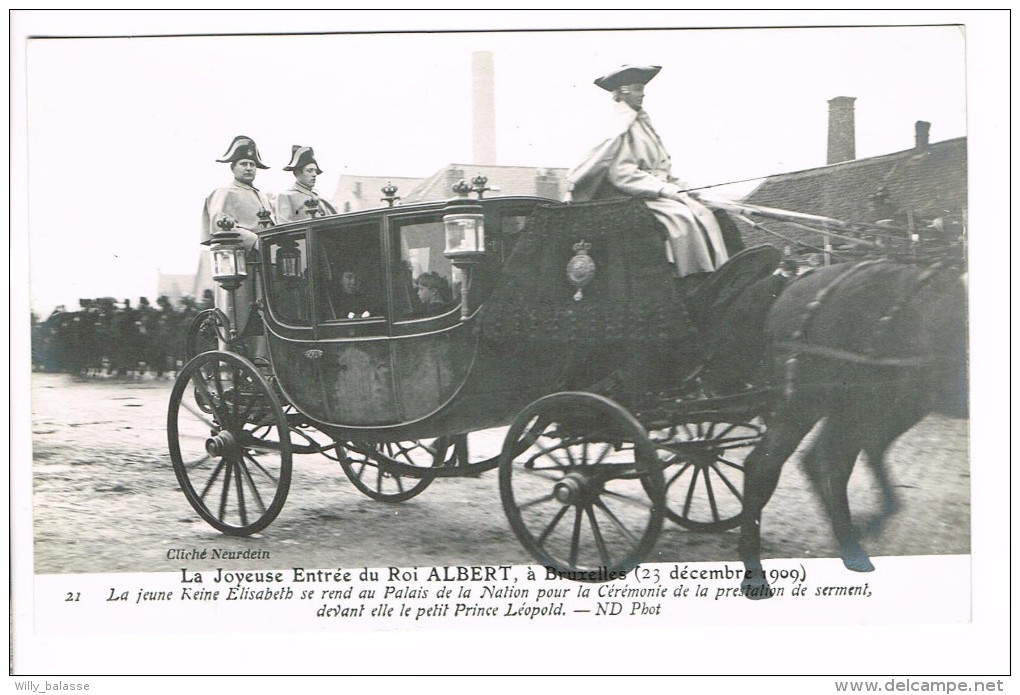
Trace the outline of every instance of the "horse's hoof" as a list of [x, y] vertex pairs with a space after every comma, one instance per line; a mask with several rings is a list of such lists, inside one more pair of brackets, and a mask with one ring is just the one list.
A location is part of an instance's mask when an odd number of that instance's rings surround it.
[[775, 592], [764, 578], [744, 579], [741, 584], [741, 589], [744, 596], [751, 600], [762, 600], [772, 598]]
[[842, 559], [845, 567], [851, 571], [860, 572], [872, 572], [875, 568], [867, 554], [862, 551], [860, 553], [856, 553], [844, 555]]

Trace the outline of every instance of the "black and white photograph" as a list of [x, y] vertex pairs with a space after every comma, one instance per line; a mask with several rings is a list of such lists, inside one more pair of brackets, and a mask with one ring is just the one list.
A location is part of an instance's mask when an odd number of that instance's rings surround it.
[[[1003, 107], [1009, 12], [490, 12], [476, 11], [98, 12], [12, 11], [11, 458], [11, 678], [23, 690], [127, 687], [102, 676], [619, 674], [701, 677], [783, 676], [787, 692], [876, 687], [938, 690], [939, 676], [962, 675], [969, 691], [1008, 674], [1009, 466], [1004, 455], [1010, 243], [1003, 227], [1009, 126]], [[988, 648], [960, 653], [976, 633]]]

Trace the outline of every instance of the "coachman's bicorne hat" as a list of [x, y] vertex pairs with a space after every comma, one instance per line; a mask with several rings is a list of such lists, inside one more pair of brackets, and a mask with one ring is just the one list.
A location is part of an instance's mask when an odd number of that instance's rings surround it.
[[613, 91], [625, 85], [639, 84], [644, 85], [651, 81], [661, 70], [661, 66], [633, 66], [625, 65], [604, 76], [594, 80], [594, 84], [607, 91]]
[[323, 173], [319, 168], [314, 155], [313, 148], [309, 146], [302, 146], [294, 145], [292, 148], [292, 154], [290, 162], [287, 166], [283, 167], [283, 171], [288, 171], [299, 170], [311, 163], [316, 163], [316, 172], [319, 176]]
[[233, 164], [238, 161], [247, 159], [255, 162], [257, 168], [264, 169], [270, 169], [261, 160], [257, 148], [256, 143], [249, 137], [241, 135], [235, 137], [228, 149], [221, 159], [217, 159], [216, 162], [229, 163]]

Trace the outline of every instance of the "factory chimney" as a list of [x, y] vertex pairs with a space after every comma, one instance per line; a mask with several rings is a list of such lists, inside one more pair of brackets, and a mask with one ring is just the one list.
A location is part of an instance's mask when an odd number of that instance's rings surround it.
[[494, 84], [494, 68], [492, 52], [481, 51], [472, 53], [473, 159], [475, 165], [496, 165]]

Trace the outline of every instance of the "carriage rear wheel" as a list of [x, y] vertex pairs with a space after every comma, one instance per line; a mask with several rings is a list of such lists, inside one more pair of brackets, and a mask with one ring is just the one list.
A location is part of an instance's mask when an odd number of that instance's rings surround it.
[[267, 527], [280, 512], [288, 494], [292, 471], [292, 448], [287, 418], [274, 389], [264, 375], [249, 361], [232, 353], [213, 351], [198, 355], [187, 363], [176, 380], [171, 394], [167, 426], [170, 455], [179, 484], [187, 499], [201, 517], [221, 532], [242, 536], [253, 534]]
[[764, 432], [764, 427], [759, 420], [726, 422], [718, 421], [684, 423], [667, 430], [650, 433], [653, 443], [659, 450], [660, 458], [665, 465], [666, 505], [665, 515], [672, 521], [689, 530], [704, 532], [720, 532], [740, 526], [743, 506], [744, 461], [760, 440]]
[[432, 469], [451, 464], [455, 455], [455, 448], [451, 437], [442, 437], [432, 440], [415, 440], [370, 444], [372, 443], [345, 442], [338, 445], [339, 462], [345, 474], [358, 490], [375, 500], [394, 503], [405, 501], [423, 492], [435, 480], [435, 473]]
[[556, 569], [563, 576], [588, 581], [606, 581], [634, 568], [651, 552], [662, 526], [664, 503], [664, 480], [657, 455], [641, 424], [625, 409], [605, 397], [588, 393], [568, 392], [549, 395], [528, 406], [515, 420], [507, 434], [500, 460], [500, 488], [503, 505], [515, 535], [540, 564]]

